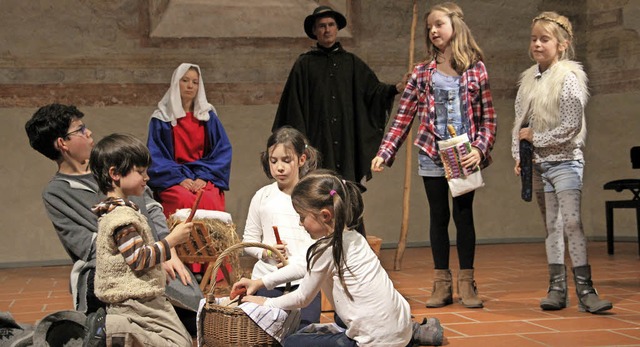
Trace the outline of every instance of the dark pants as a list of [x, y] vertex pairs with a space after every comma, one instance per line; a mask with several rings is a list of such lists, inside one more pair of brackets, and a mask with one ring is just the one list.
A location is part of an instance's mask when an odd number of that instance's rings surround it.
[[357, 347], [356, 341], [349, 338], [345, 333], [329, 334], [301, 333], [296, 333], [286, 338], [283, 343], [283, 347], [298, 347], [302, 346], [309, 347]]
[[[314, 323], [318, 323], [320, 321], [321, 307], [321, 296], [319, 292], [318, 294], [313, 300], [307, 307], [301, 309], [301, 320], [299, 325], [298, 330], [303, 328], [310, 324]], [[270, 290], [263, 288], [257, 291], [254, 295], [272, 298], [278, 297], [284, 295], [284, 288], [277, 288]], [[291, 291], [295, 290], [299, 286], [291, 286]]]
[[106, 309], [106, 304], [100, 301], [95, 295], [95, 289], [94, 285], [95, 275], [95, 268], [91, 268], [87, 273], [87, 291], [86, 296], [87, 310], [86, 314], [96, 312], [100, 308]]
[[192, 337], [197, 335], [197, 312], [185, 309], [175, 306], [173, 306], [176, 313], [178, 317], [188, 332]]
[[[357, 347], [356, 341], [350, 338], [344, 333], [327, 334], [317, 333], [295, 333], [284, 339], [283, 344], [284, 347], [296, 347], [300, 346], [311, 347]], [[347, 327], [337, 314], [334, 313], [334, 320], [336, 324], [344, 329], [347, 329]], [[407, 347], [411, 347], [415, 345], [413, 338], [407, 345]]]
[[[451, 215], [449, 207], [449, 189], [447, 181], [445, 177], [423, 177], [423, 181], [429, 205], [430, 215], [430, 240], [435, 269], [449, 269], [449, 263], [450, 243], [448, 231], [448, 226]], [[473, 217], [473, 207], [474, 191], [466, 194], [453, 198], [452, 210], [454, 222], [456, 227], [456, 247], [457, 247], [460, 269], [473, 269], [476, 238]]]

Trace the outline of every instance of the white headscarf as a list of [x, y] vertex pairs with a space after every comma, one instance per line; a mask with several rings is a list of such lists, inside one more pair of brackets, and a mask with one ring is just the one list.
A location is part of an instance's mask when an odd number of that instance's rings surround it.
[[194, 117], [201, 121], [208, 121], [210, 117], [208, 112], [215, 109], [207, 100], [202, 75], [199, 66], [195, 64], [186, 63], [182, 63], [173, 73], [170, 87], [158, 104], [158, 109], [154, 111], [151, 117], [156, 118], [164, 122], [171, 122], [172, 126], [177, 125], [177, 119], [187, 116], [183, 108], [181, 99], [179, 82], [189, 69], [193, 67], [197, 70], [199, 77], [199, 86], [197, 94], [194, 100]]

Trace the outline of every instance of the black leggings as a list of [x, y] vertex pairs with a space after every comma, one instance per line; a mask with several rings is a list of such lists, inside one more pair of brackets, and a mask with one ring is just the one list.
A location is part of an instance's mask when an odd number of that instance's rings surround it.
[[[448, 231], [448, 226], [451, 214], [449, 207], [449, 189], [447, 181], [445, 177], [423, 177], [423, 181], [429, 205], [430, 215], [430, 240], [435, 269], [449, 269], [449, 265], [450, 243]], [[473, 218], [473, 207], [474, 191], [463, 195], [453, 198], [453, 217], [457, 232], [456, 235], [456, 245], [458, 254], [460, 269], [473, 269], [475, 253], [475, 245], [476, 239]]]

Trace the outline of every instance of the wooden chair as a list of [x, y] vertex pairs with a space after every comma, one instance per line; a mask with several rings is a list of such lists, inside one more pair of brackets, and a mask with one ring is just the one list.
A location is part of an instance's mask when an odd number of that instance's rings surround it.
[[[613, 234], [614, 224], [614, 216], [613, 211], [617, 208], [632, 208], [636, 210], [636, 219], [638, 235], [639, 253], [640, 255], [640, 179], [621, 179], [608, 182], [602, 187], [606, 190], [614, 190], [618, 192], [629, 190], [633, 195], [630, 200], [614, 200], [606, 201], [605, 206], [606, 212], [607, 246], [608, 254], [614, 254]], [[640, 169], [640, 146], [631, 147], [630, 153], [631, 161], [633, 169]]]

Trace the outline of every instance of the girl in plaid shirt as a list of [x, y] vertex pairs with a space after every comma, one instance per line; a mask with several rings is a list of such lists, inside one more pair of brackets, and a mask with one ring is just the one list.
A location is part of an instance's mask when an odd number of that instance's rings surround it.
[[[453, 303], [452, 276], [449, 267], [450, 240], [448, 234], [448, 226], [451, 214], [449, 206], [449, 190], [442, 163], [439, 157], [437, 141], [449, 138], [448, 125], [454, 126], [457, 134], [466, 133], [471, 141], [472, 149], [471, 153], [461, 158], [462, 165], [469, 168], [486, 167], [491, 163], [490, 152], [494, 144], [496, 132], [496, 118], [482, 52], [464, 21], [462, 9], [454, 3], [442, 3], [432, 7], [425, 17], [426, 41], [429, 59], [415, 67], [402, 95], [395, 119], [379, 148], [377, 155], [372, 161], [371, 168], [374, 172], [383, 171], [383, 164], [391, 166], [398, 150], [406, 138], [415, 117], [419, 118], [419, 126], [414, 144], [419, 148], [419, 173], [423, 180], [430, 208], [430, 239], [435, 268], [434, 289], [425, 307], [440, 307]], [[458, 276], [458, 294], [460, 302], [466, 307], [479, 308], [484, 306], [478, 296], [474, 279], [475, 233], [473, 218], [473, 207], [474, 191], [453, 198], [453, 217], [457, 232], [457, 247], [460, 269]]]

